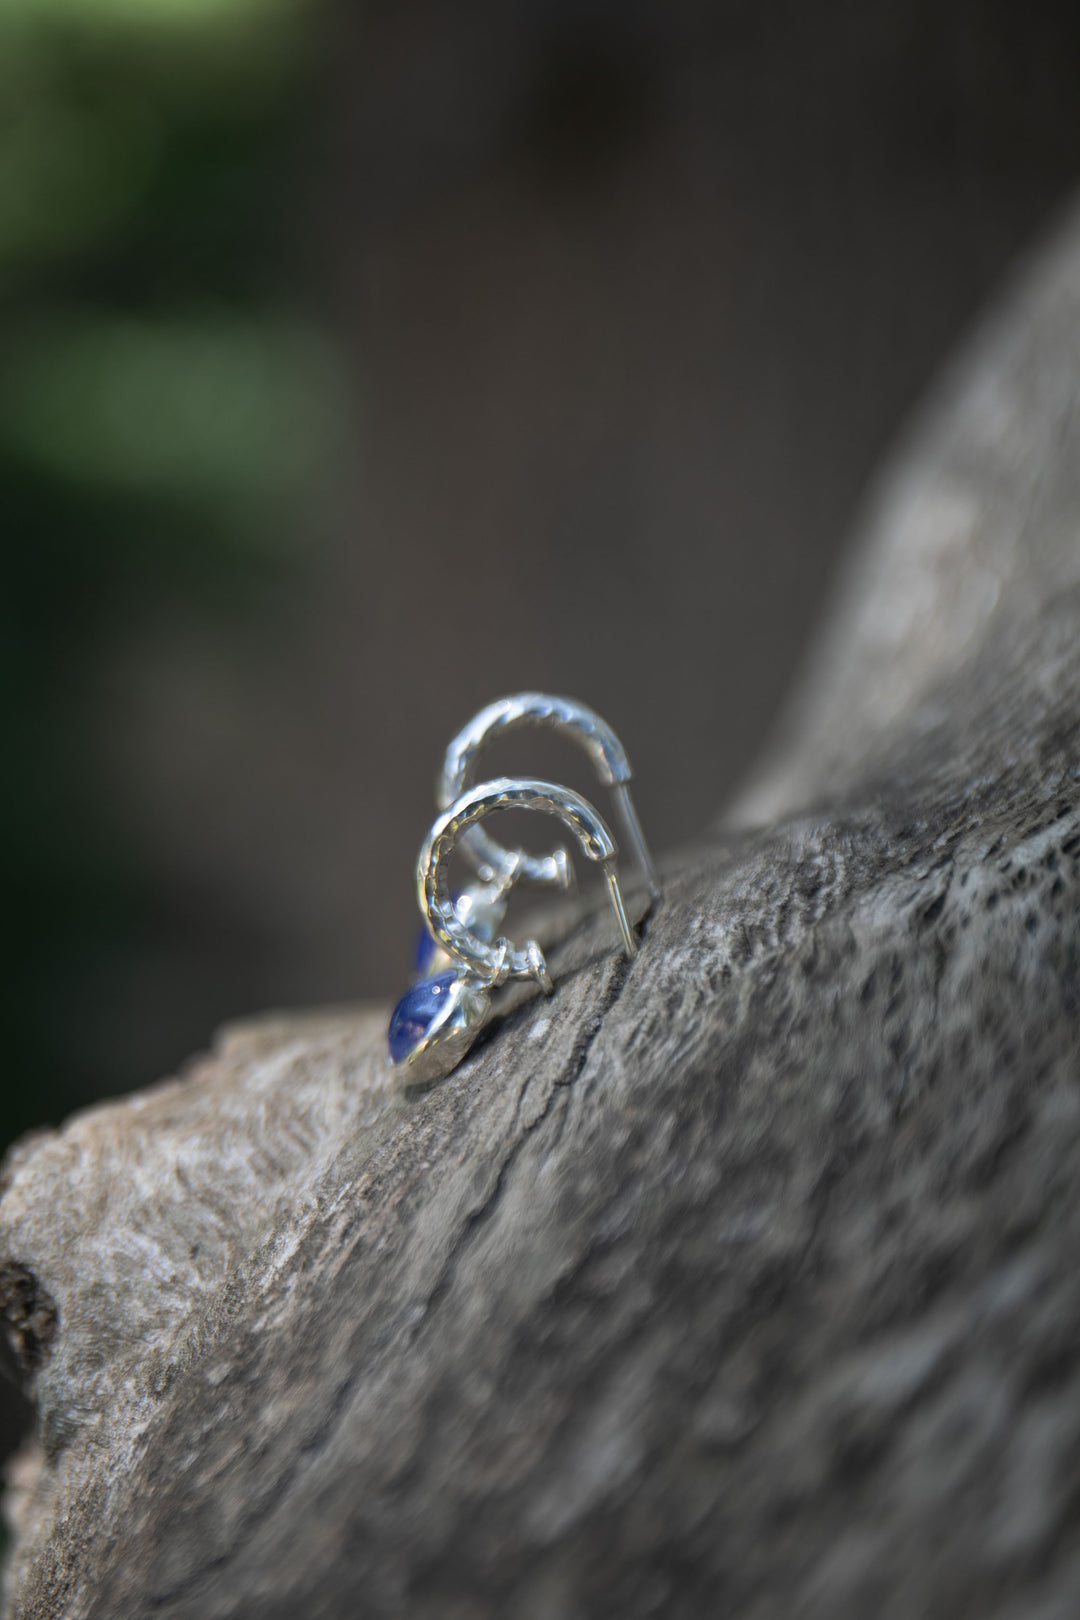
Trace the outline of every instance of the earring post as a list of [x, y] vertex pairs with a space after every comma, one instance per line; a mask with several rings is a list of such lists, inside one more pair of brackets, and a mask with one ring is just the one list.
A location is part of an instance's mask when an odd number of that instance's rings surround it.
[[660, 883], [626, 782], [613, 785], [612, 794], [624, 832], [637, 864], [645, 879], [651, 898], [656, 901], [660, 896]]
[[631, 960], [636, 957], [638, 945], [628, 922], [617, 873], [612, 867], [606, 867], [605, 874], [612, 906], [615, 912], [626, 956]]

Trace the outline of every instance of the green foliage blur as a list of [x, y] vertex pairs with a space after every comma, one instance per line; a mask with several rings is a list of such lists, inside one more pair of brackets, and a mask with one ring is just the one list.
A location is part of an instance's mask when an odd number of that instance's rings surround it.
[[311, 119], [314, 10], [288, 0], [0, 0], [0, 518], [5, 572], [0, 604], [0, 718], [5, 766], [0, 835], [5, 921], [0, 1006], [6, 1072], [0, 1095], [2, 1140], [118, 1086], [95, 1066], [57, 1012], [67, 987], [102, 950], [134, 947], [155, 925], [147, 881], [111, 824], [80, 707], [82, 683], [116, 629], [177, 598], [199, 614], [257, 613], [261, 594], [302, 565], [296, 542], [328, 442], [334, 380], [325, 342], [304, 309], [298, 221]]

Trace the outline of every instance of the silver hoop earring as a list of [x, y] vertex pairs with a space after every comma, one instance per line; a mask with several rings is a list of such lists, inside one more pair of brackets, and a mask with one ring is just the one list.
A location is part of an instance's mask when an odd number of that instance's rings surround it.
[[554, 991], [543, 952], [534, 939], [518, 950], [506, 939], [482, 940], [460, 915], [449, 889], [448, 865], [459, 839], [495, 811], [522, 808], [556, 816], [576, 838], [586, 858], [602, 867], [627, 958], [635, 956], [637, 944], [627, 919], [616, 867], [617, 845], [601, 816], [581, 795], [565, 787], [531, 778], [499, 778], [463, 793], [435, 821], [420, 850], [417, 866], [417, 894], [423, 918], [435, 943], [456, 965], [413, 986], [393, 1009], [388, 1034], [390, 1058], [406, 1085], [427, 1083], [447, 1075], [459, 1063], [491, 1015], [491, 992], [509, 979], [534, 979], [548, 995]]
[[[525, 728], [546, 727], [563, 732], [588, 755], [602, 784], [610, 788], [628, 848], [632, 850], [653, 901], [660, 896], [659, 882], [629, 790], [633, 773], [625, 750], [612, 728], [594, 711], [574, 700], [537, 693], [522, 693], [496, 701], [482, 710], [461, 730], [448, 747], [436, 794], [438, 807], [444, 810], [467, 789], [475, 773], [476, 761], [483, 747], [498, 734]], [[463, 839], [463, 849], [484, 884], [499, 884], [508, 870], [513, 870], [512, 881], [538, 886], [568, 887], [573, 877], [565, 849], [558, 848], [546, 857], [509, 852], [478, 826]]]

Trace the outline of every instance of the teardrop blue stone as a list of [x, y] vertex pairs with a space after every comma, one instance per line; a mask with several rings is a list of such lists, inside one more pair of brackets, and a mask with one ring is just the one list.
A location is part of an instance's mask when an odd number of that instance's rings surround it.
[[408, 1054], [426, 1035], [430, 1027], [445, 1005], [445, 997], [458, 976], [452, 969], [416, 983], [399, 1001], [392, 1012], [387, 1038], [391, 1059], [396, 1063], [402, 1061]]

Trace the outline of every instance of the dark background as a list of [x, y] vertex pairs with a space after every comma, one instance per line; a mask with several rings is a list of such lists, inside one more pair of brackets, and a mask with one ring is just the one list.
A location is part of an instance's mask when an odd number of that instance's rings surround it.
[[410, 876], [442, 747], [476, 706], [530, 685], [583, 697], [617, 725], [636, 762], [644, 824], [660, 849], [694, 834], [721, 807], [791, 682], [868, 478], [949, 347], [1071, 188], [1080, 162], [1080, 8], [1072, 1], [825, 0], [820, 4], [462, 0], [316, 7], [277, 0], [12, 0], [0, 13], [0, 469], [4, 935], [2, 1138], [171, 1071], [224, 1020], [276, 1006], [390, 996], [402, 987], [416, 918]]

